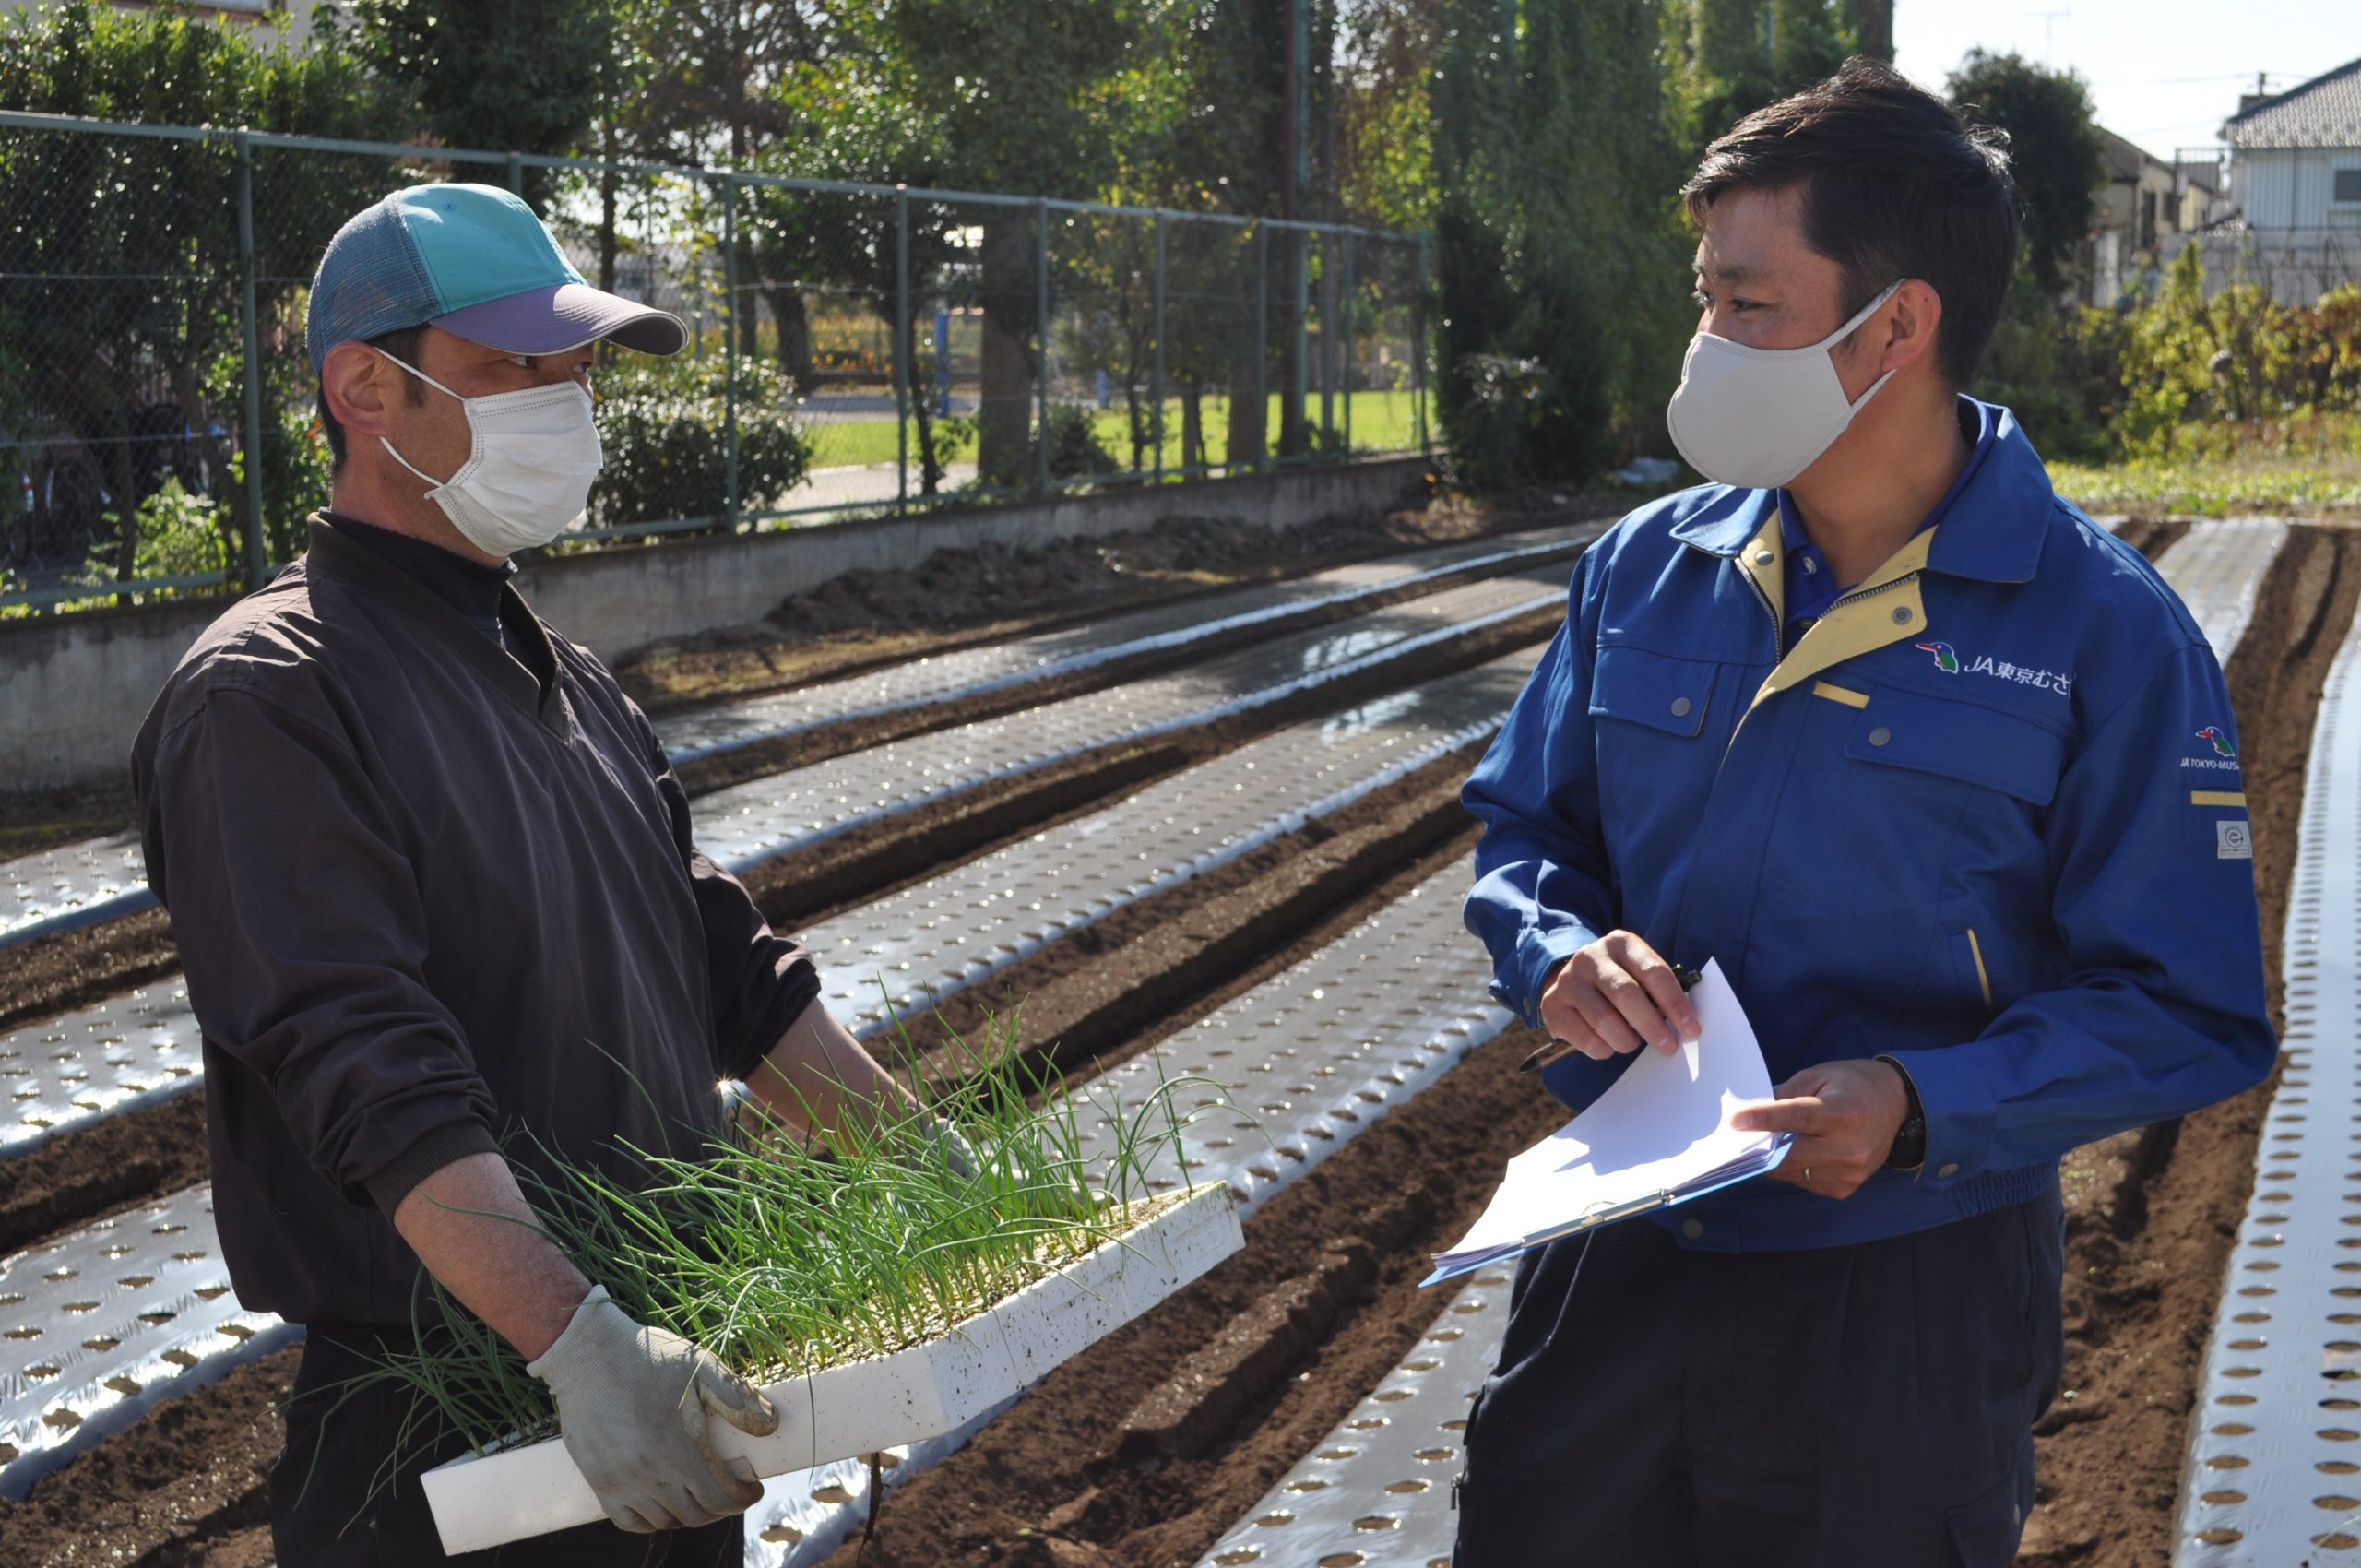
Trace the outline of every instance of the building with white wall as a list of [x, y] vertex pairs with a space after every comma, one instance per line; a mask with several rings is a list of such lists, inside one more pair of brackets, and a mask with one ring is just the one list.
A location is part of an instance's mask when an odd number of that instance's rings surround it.
[[[201, 0], [194, 7], [197, 13], [254, 28], [257, 42], [267, 42], [276, 38], [297, 42], [309, 36], [314, 27], [314, 0]], [[20, 11], [33, 8], [42, 0], [0, 0], [0, 11]], [[143, 10], [154, 8], [148, 0], [113, 0], [118, 10]], [[334, 0], [327, 8], [341, 10], [341, 0]]]
[[[2331, 286], [2361, 279], [2361, 59], [2356, 59], [2280, 93], [2248, 95], [2223, 128], [2229, 153], [2229, 204], [2235, 215], [2233, 229], [2254, 276], [2284, 303], [2308, 303]], [[2213, 272], [2213, 245], [2208, 244], [2209, 276]]]

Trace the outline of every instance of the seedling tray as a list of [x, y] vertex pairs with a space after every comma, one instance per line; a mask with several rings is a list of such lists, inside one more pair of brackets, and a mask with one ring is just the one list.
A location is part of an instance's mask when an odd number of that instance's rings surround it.
[[[721, 1420], [708, 1420], [714, 1447], [724, 1457], [742, 1456], [765, 1479], [947, 1433], [1011, 1396], [1197, 1278], [1244, 1245], [1240, 1225], [1228, 1187], [1215, 1184], [1171, 1202], [1130, 1230], [931, 1340], [887, 1355], [775, 1383], [765, 1389], [782, 1419], [770, 1438], [751, 1438]], [[478, 1550], [605, 1518], [603, 1511], [559, 1438], [446, 1462], [424, 1474], [422, 1481], [443, 1545], [448, 1554]]]

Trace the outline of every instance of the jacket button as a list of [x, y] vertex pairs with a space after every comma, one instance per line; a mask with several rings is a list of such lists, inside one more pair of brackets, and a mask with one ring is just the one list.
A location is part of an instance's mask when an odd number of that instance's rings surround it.
[[1909, 607], [1898, 607], [1892, 612], [1892, 618], [1896, 624], [1908, 624], [1913, 618], [1913, 612]]
[[1755, 563], [1762, 565], [1768, 565], [1774, 563], [1774, 552], [1766, 549], [1757, 552], [1754, 557]]
[[1883, 747], [1891, 741], [1891, 731], [1885, 727], [1880, 726], [1874, 729], [1869, 732], [1868, 739], [1872, 746]]
[[1948, 1178], [1955, 1173], [1958, 1168], [1957, 1163], [1946, 1163], [1939, 1168], [1936, 1173], [1939, 1177]]
[[1683, 695], [1673, 700], [1670, 706], [1670, 711], [1675, 718], [1686, 717], [1691, 710], [1691, 700]]
[[1681, 1226], [1682, 1234], [1691, 1241], [1701, 1237], [1703, 1228], [1702, 1222], [1694, 1218], [1684, 1219]]

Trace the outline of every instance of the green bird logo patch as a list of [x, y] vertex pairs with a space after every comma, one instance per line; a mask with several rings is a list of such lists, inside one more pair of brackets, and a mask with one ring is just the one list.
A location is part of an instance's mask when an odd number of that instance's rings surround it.
[[1916, 647], [1931, 654], [1937, 666], [1945, 672], [1955, 674], [1960, 672], [1961, 667], [1957, 655], [1950, 644], [1939, 641], [1916, 643]]

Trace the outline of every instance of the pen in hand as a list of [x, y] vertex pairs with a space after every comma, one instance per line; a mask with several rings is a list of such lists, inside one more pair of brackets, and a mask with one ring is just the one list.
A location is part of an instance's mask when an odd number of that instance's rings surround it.
[[[1564, 1040], [1553, 1039], [1529, 1054], [1520, 1064], [1520, 1073], [1534, 1073], [1548, 1066], [1574, 1051], [1575, 1046]], [[1700, 971], [1675, 963], [1671, 968], [1683, 992], [1692, 990], [1703, 978]]]

